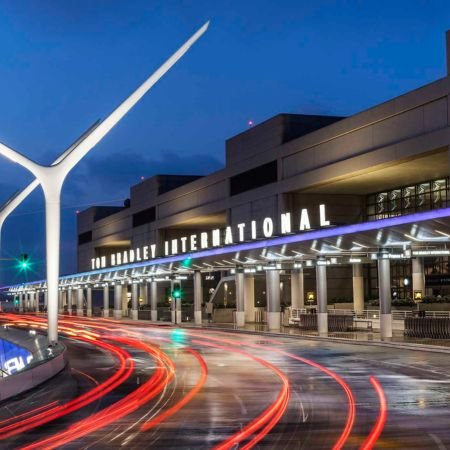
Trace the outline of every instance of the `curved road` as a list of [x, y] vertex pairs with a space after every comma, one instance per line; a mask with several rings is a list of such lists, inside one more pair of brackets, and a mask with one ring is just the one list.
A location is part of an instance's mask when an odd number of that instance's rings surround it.
[[[102, 319], [64, 317], [60, 323], [64, 342], [69, 352], [70, 367], [53, 379], [30, 392], [0, 405], [0, 444], [2, 449], [21, 448], [113, 449], [117, 448], [198, 449], [266, 448], [271, 449], [357, 449], [382, 448], [415, 449], [450, 449], [450, 381], [449, 376], [450, 358], [447, 354], [279, 337], [272, 337], [189, 328], [181, 329]], [[46, 326], [44, 317], [2, 315], [0, 319], [15, 326]]]

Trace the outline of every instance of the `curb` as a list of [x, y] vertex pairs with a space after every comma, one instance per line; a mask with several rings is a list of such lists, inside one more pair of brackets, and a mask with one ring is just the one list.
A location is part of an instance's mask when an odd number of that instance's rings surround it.
[[190, 326], [178, 326], [184, 329], [194, 329], [220, 331], [232, 334], [245, 334], [283, 338], [289, 338], [301, 340], [309, 340], [330, 343], [343, 343], [352, 345], [385, 347], [415, 351], [424, 351], [438, 353], [450, 354], [450, 347], [446, 347], [435, 345], [430, 345], [415, 343], [386, 342], [378, 341], [359, 341], [342, 338], [295, 335], [289, 335], [282, 333], [263, 331], [243, 330], [222, 328], [218, 327]]

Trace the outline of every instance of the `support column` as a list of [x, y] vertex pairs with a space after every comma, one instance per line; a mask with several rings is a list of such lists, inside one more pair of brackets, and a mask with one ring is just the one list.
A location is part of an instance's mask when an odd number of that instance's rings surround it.
[[143, 301], [142, 303], [143, 305], [147, 305], [149, 303], [148, 300], [148, 287], [147, 282], [141, 282], [139, 285], [139, 294]]
[[73, 290], [70, 286], [67, 292], [68, 311], [68, 314], [71, 315], [72, 315], [73, 309], [72, 310], [73, 296]]
[[62, 305], [61, 303], [62, 312], [64, 312], [65, 308], [65, 307], [67, 304], [67, 290], [63, 289], [62, 292]]
[[326, 259], [318, 259], [316, 263], [316, 281], [317, 303], [317, 316], [318, 330], [319, 336], [328, 336], [328, 318], [327, 295], [327, 289], [326, 266]]
[[138, 307], [139, 303], [138, 292], [138, 288], [139, 286], [137, 282], [132, 282], [131, 305], [131, 319], [134, 320], [138, 320]]
[[291, 308], [296, 309], [304, 309], [304, 278], [303, 267], [291, 270]]
[[[177, 324], [181, 324], [182, 320], [181, 307], [181, 299], [176, 299], [172, 298], [172, 307], [171, 316], [172, 323]], [[171, 280], [171, 285], [170, 289], [171, 293], [173, 292], [173, 288], [174, 282], [175, 281]]]
[[113, 315], [115, 319], [121, 319], [122, 317], [122, 286], [119, 281], [119, 283], [114, 284], [114, 308]]
[[202, 279], [200, 271], [195, 271], [194, 274], [194, 322], [197, 326], [202, 324], [202, 314], [203, 292]]
[[364, 309], [364, 286], [363, 267], [362, 263], [353, 263], [352, 266], [352, 271], [353, 277], [352, 275], [353, 293], [353, 307], [354, 311], [358, 312], [362, 312]]
[[150, 284], [150, 292], [151, 312], [151, 320], [156, 322], [158, 319], [158, 314], [157, 307], [158, 299], [157, 282], [153, 280]]
[[21, 292], [19, 296], [19, 313], [23, 313], [24, 311], [25, 296], [24, 292]]
[[84, 314], [83, 306], [84, 296], [83, 289], [82, 287], [78, 287], [77, 292], [77, 303], [76, 312], [77, 316], [83, 316]]
[[106, 282], [103, 287], [103, 317], [109, 318], [109, 286]]
[[34, 291], [33, 294], [33, 308], [34, 312], [38, 312], [39, 310], [37, 304], [38, 306], [39, 295], [39, 291]]
[[125, 282], [122, 286], [122, 317], [127, 317], [129, 316], [128, 299], [128, 282]]
[[412, 258], [412, 278], [413, 300], [414, 298], [414, 291], [421, 291], [423, 297], [425, 294], [425, 282], [424, 267], [424, 263], [423, 258]]
[[63, 304], [64, 298], [64, 291], [60, 288], [59, 292], [58, 307], [58, 313], [61, 314], [64, 312]]
[[242, 268], [237, 268], [235, 276], [236, 300], [236, 326], [240, 328], [245, 326], [245, 311], [244, 288], [244, 274]]
[[30, 307], [31, 311], [36, 311], [36, 295], [35, 291], [31, 291], [30, 294]]
[[92, 315], [92, 287], [89, 285], [87, 288], [86, 292], [87, 310], [87, 317], [91, 317]]
[[248, 275], [244, 277], [244, 302], [245, 318], [245, 322], [250, 323], [255, 323], [255, 314], [256, 310], [255, 306], [254, 285], [254, 275]]
[[266, 270], [266, 282], [267, 304], [267, 325], [269, 330], [280, 330], [281, 325], [280, 306], [280, 273], [278, 269]]
[[390, 266], [390, 261], [387, 253], [380, 253], [378, 256], [378, 280], [379, 292], [380, 314], [380, 327], [381, 339], [388, 339], [392, 338], [392, 324], [391, 301], [391, 289]]

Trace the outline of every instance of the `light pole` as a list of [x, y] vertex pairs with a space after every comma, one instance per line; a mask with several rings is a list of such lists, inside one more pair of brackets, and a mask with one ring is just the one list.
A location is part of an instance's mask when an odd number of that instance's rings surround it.
[[204, 33], [208, 29], [209, 22], [207, 22], [195, 33], [163, 64], [104, 120], [98, 125], [71, 151], [60, 161], [52, 166], [44, 166], [37, 163], [5, 145], [0, 143], [0, 154], [17, 163], [28, 170], [36, 177], [36, 181], [41, 184], [45, 200], [46, 222], [46, 256], [48, 299], [48, 339], [50, 344], [56, 343], [58, 339], [58, 289], [60, 238], [60, 197], [63, 184], [67, 176], [76, 165], [125, 115], [151, 88], [189, 49]]

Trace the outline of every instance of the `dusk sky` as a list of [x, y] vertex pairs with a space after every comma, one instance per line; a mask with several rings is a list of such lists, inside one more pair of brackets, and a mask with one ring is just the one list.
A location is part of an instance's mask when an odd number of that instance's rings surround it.
[[[211, 20], [210, 29], [188, 53], [84, 160], [69, 176], [64, 186], [61, 273], [76, 271], [76, 211], [98, 204], [123, 204], [131, 185], [138, 183], [141, 177], [161, 173], [206, 174], [223, 167], [225, 139], [246, 129], [248, 120], [258, 123], [281, 112], [311, 114], [350, 115], [445, 76], [445, 32], [450, 26], [450, 3], [446, 1], [193, 1], [108, 0], [12, 1], [0, 0], [0, 141], [42, 163], [49, 164], [97, 119], [103, 118], [150, 74], [207, 20]], [[44, 275], [44, 212], [42, 192], [38, 189], [6, 222], [2, 239], [2, 257], [13, 258], [24, 252], [33, 257], [35, 273], [28, 274], [30, 280]], [[33, 178], [26, 171], [0, 157], [0, 200], [5, 201]], [[1, 282], [8, 284], [23, 280], [11, 268], [15, 262], [2, 260]]]

